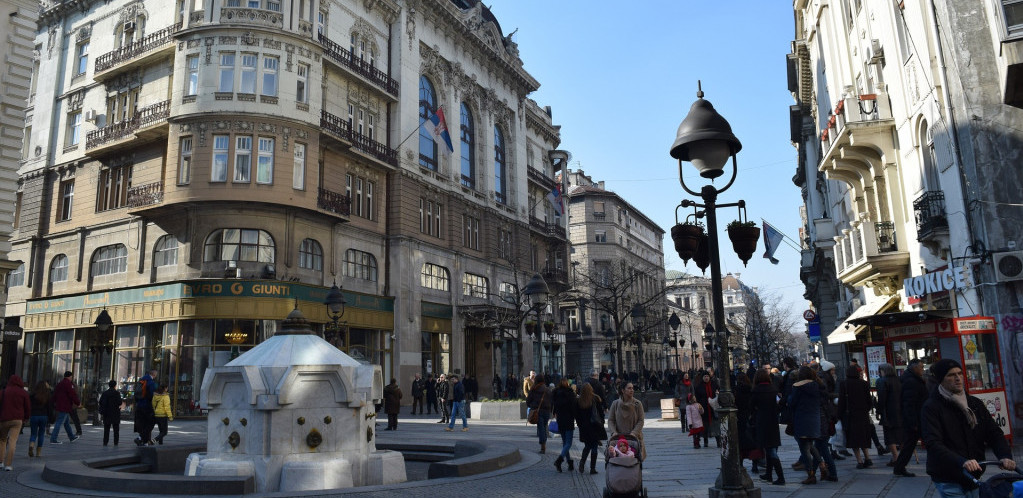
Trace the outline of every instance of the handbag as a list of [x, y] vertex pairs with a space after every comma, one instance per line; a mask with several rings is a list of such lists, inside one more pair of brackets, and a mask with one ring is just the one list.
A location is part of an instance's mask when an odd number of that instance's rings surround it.
[[548, 428], [549, 432], [555, 433], [556, 432], [560, 432], [559, 429], [558, 424], [556, 419], [552, 419], [548, 424]]
[[531, 410], [527, 419], [528, 424], [537, 425], [539, 417], [539, 412], [542, 406], [546, 393], [546, 389], [542, 396], [540, 402], [536, 408]]
[[676, 408], [681, 406], [681, 399], [679, 398], [674, 398], [673, 400], [673, 404]]

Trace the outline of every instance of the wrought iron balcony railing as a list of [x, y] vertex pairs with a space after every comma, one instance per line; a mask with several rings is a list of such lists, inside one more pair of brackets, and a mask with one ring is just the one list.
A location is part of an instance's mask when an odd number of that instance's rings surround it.
[[531, 216], [530, 219], [530, 226], [534, 228], [548, 236], [553, 237], [567, 238], [567, 236], [565, 228], [559, 224], [546, 222], [538, 218]]
[[318, 208], [343, 216], [350, 216], [351, 200], [347, 195], [342, 194], [323, 188], [319, 188], [318, 193]]
[[928, 236], [936, 230], [941, 229], [948, 230], [948, 222], [946, 214], [944, 199], [944, 193], [941, 191], [926, 191], [923, 195], [914, 201], [913, 206], [915, 213], [918, 239], [922, 239]]
[[323, 47], [325, 55], [332, 60], [369, 80], [379, 86], [386, 92], [394, 97], [398, 96], [399, 85], [398, 81], [360, 57], [354, 57], [351, 52], [322, 34], [318, 32], [317, 37]]
[[128, 137], [138, 130], [164, 122], [169, 118], [170, 108], [170, 101], [168, 100], [144, 108], [139, 111], [130, 119], [117, 123], [111, 124], [87, 134], [86, 149], [92, 149], [108, 142], [122, 139]]
[[97, 58], [95, 64], [95, 73], [100, 73], [120, 64], [128, 62], [154, 50], [172, 42], [172, 35], [181, 28], [181, 23], [178, 23], [148, 35], [138, 41], [102, 55]]
[[540, 184], [550, 189], [554, 188], [556, 184], [555, 180], [549, 177], [539, 170], [535, 168], [531, 167], [527, 167], [527, 177], [531, 180]]
[[321, 127], [324, 131], [338, 139], [352, 144], [352, 147], [372, 156], [381, 161], [396, 167], [398, 163], [397, 151], [385, 145], [375, 141], [364, 135], [353, 131], [349, 122], [326, 111], [321, 111]]
[[134, 208], [162, 203], [164, 194], [162, 182], [156, 182], [148, 184], [129, 188], [127, 195], [127, 207]]

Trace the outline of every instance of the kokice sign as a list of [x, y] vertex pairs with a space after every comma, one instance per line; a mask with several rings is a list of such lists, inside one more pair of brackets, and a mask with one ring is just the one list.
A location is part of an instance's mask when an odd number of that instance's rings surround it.
[[955, 289], [964, 289], [973, 284], [968, 271], [963, 267], [952, 267], [941, 270], [929, 272], [921, 276], [911, 277], [904, 280], [903, 288], [905, 297], [916, 296], [921, 296], [932, 293], [952, 290]]

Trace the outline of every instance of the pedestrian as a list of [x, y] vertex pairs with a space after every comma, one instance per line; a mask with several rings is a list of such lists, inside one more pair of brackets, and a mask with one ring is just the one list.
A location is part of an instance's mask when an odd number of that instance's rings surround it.
[[552, 414], [557, 422], [559, 433], [562, 439], [562, 450], [554, 464], [558, 472], [562, 472], [561, 464], [566, 460], [569, 472], [575, 469], [570, 454], [575, 427], [576, 409], [576, 396], [567, 378], [562, 378], [559, 382], [557, 387], [552, 394]]
[[154, 409], [152, 401], [157, 387], [155, 380], [157, 376], [156, 370], [152, 370], [139, 380], [134, 394], [135, 400], [135, 431], [137, 435], [135, 439], [136, 446], [151, 445], [154, 443], [152, 439], [152, 431], [155, 425], [155, 418]]
[[36, 457], [41, 456], [41, 449], [44, 443], [48, 424], [55, 419], [56, 414], [54, 410], [52, 390], [47, 381], [43, 380], [37, 383], [32, 393], [31, 400], [30, 434], [29, 445], [29, 457]]
[[[762, 480], [770, 482], [775, 485], [785, 485], [785, 480], [782, 465], [778, 456], [777, 450], [780, 445], [778, 390], [768, 370], [760, 369], [755, 374], [751, 397], [751, 422], [753, 426], [757, 445], [764, 449], [766, 461], [766, 474], [759, 476]], [[772, 481], [772, 471], [776, 473], [776, 478]]]
[[684, 410], [685, 412], [684, 422], [689, 429], [688, 433], [693, 439], [693, 445], [695, 449], [701, 448], [700, 441], [701, 436], [705, 429], [703, 425], [703, 407], [697, 401], [693, 393], [688, 393]]
[[403, 394], [397, 383], [396, 378], [391, 378], [390, 383], [383, 388], [384, 407], [384, 411], [387, 415], [388, 422], [385, 430], [397, 430], [398, 422], [398, 415], [400, 411], [400, 404]]
[[464, 385], [456, 374], [450, 374], [451, 381], [455, 383], [451, 388], [451, 409], [448, 427], [444, 430], [453, 431], [456, 418], [460, 413], [462, 421], [462, 432], [468, 431], [465, 402], [465, 398], [466, 394]]
[[[577, 400], [576, 420], [579, 431], [579, 438], [584, 447], [579, 462], [579, 469], [580, 473], [584, 472], [585, 462], [588, 454], [590, 458], [590, 474], [598, 474], [595, 467], [599, 449], [600, 441], [607, 439], [602, 416], [602, 401], [593, 388], [595, 383], [599, 386], [599, 382], [591, 383], [585, 381], [580, 389], [580, 394]], [[594, 381], [597, 373], [594, 369], [593, 379]]]
[[166, 385], [160, 385], [154, 394], [153, 399], [154, 421], [159, 430], [159, 434], [153, 439], [158, 443], [162, 445], [165, 437], [168, 432], [168, 422], [174, 419], [171, 409], [170, 398], [168, 394]]
[[816, 449], [814, 442], [821, 434], [821, 423], [820, 388], [813, 370], [807, 366], [799, 367], [797, 375], [798, 379], [792, 385], [792, 389], [788, 401], [788, 406], [792, 412], [793, 419], [790, 425], [793, 433], [799, 444], [801, 463], [807, 474], [807, 479], [800, 484], [817, 484], [816, 471], [822, 461]]
[[926, 471], [931, 476], [934, 486], [943, 498], [964, 497], [979, 497], [980, 493], [975, 483], [964, 475], [963, 470], [967, 471], [975, 478], [979, 478], [984, 471], [977, 461], [986, 460], [986, 447], [990, 449], [999, 461], [999, 468], [1010, 471], [1015, 470], [1017, 464], [1012, 458], [1012, 453], [1003, 433], [982, 401], [966, 393], [962, 369], [959, 363], [950, 359], [941, 359], [930, 366], [930, 372], [939, 384], [930, 394], [922, 408], [921, 430], [927, 453]]
[[712, 381], [711, 374], [704, 372], [698, 376], [698, 382], [694, 387], [694, 394], [703, 409], [703, 423], [705, 430], [703, 434], [704, 445], [709, 447], [709, 438], [713, 436], [719, 449], [721, 447], [719, 429], [719, 422], [716, 413], [710, 405], [710, 399], [716, 399], [718, 392], [716, 384]]
[[852, 449], [857, 461], [856, 469], [868, 468], [873, 465], [869, 455], [871, 444], [869, 412], [872, 408], [872, 399], [869, 385], [862, 377], [862, 372], [858, 366], [852, 365], [846, 369], [846, 379], [839, 384], [838, 416], [842, 420], [846, 441], [846, 447]]
[[621, 397], [613, 402], [608, 412], [607, 427], [610, 438], [625, 434], [632, 434], [641, 444], [640, 460], [646, 460], [646, 449], [643, 439], [643, 429], [645, 421], [645, 412], [642, 402], [634, 398], [634, 386], [633, 382], [627, 382], [621, 392]]
[[[18, 438], [23, 425], [27, 424], [32, 412], [30, 397], [25, 389], [22, 379], [17, 375], [11, 375], [4, 390], [0, 390], [0, 454], [3, 458], [2, 463], [4, 471], [11, 471]], [[30, 457], [32, 451], [30, 442]]]
[[423, 403], [426, 392], [425, 386], [425, 382], [419, 373], [415, 373], [411, 387], [412, 399], [413, 399], [412, 404], [411, 414], [415, 416], [418, 407], [419, 414], [423, 414], [424, 410]]
[[72, 434], [70, 419], [70, 413], [80, 405], [80, 400], [76, 392], [72, 380], [74, 374], [70, 371], [66, 371], [62, 379], [57, 385], [54, 391], [54, 404], [57, 414], [55, 424], [51, 432], [50, 444], [62, 444], [58, 439], [60, 428], [64, 428], [70, 442], [76, 441], [80, 436]]
[[426, 413], [429, 414], [440, 413], [437, 403], [437, 388], [435, 379], [433, 377], [432, 373], [429, 373], [424, 384], [426, 400]]
[[437, 423], [447, 423], [449, 418], [449, 401], [450, 385], [447, 380], [446, 375], [441, 373], [436, 383], [436, 387], [437, 397], [440, 407], [441, 420]]
[[923, 378], [924, 366], [920, 359], [909, 360], [906, 371], [900, 377], [903, 440], [899, 448], [899, 454], [894, 463], [893, 474], [897, 476], [910, 477], [915, 477], [915, 473], [906, 470], [906, 466], [915, 450], [917, 442], [921, 435], [921, 419], [923, 406], [928, 397], [926, 383]]
[[506, 397], [502, 389], [502, 381], [500, 375], [497, 373], [495, 373], [492, 383], [493, 397], [496, 399], [502, 399]]
[[114, 379], [108, 382], [108, 389], [102, 393], [99, 402], [99, 413], [102, 415], [104, 428], [103, 445], [107, 447], [111, 430], [113, 431], [113, 443], [116, 447], [119, 443], [119, 427], [123, 400], [120, 392], [116, 389], [117, 383]]
[[540, 447], [539, 454], [545, 453], [548, 436], [548, 430], [547, 425], [551, 416], [551, 394], [543, 381], [534, 383], [526, 397], [527, 414], [527, 423], [535, 410], [536, 414], [536, 428], [538, 440]]
[[740, 466], [743, 459], [751, 459], [751, 472], [755, 475], [759, 474], [758, 460], [763, 459], [763, 451], [757, 444], [753, 435], [753, 428], [751, 424], [752, 386], [750, 378], [743, 372], [738, 372], [735, 377], [734, 395], [736, 410], [736, 423], [739, 434]]
[[536, 380], [536, 373], [534, 370], [530, 370], [528, 377], [523, 380], [522, 387], [523, 397], [528, 397], [528, 394]]
[[876, 382], [876, 388], [878, 399], [876, 410], [882, 427], [884, 440], [891, 454], [890, 460], [886, 465], [893, 468], [898, 455], [897, 446], [902, 440], [901, 393], [901, 384], [892, 365], [888, 363], [883, 363], [878, 366], [879, 376]]

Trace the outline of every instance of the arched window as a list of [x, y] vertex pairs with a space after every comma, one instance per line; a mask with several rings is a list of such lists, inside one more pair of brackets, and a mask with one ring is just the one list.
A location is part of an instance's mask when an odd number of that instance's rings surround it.
[[127, 266], [127, 249], [122, 243], [98, 248], [92, 258], [90, 273], [93, 277], [121, 273], [125, 273]]
[[474, 152], [475, 146], [473, 118], [471, 112], [464, 102], [461, 105], [460, 135], [461, 149], [461, 185], [471, 188], [475, 188], [475, 156]]
[[63, 282], [67, 280], [68, 262], [67, 256], [63, 254], [58, 254], [51, 262], [49, 272], [49, 282], [54, 283], [59, 282]]
[[299, 267], [302, 268], [322, 271], [323, 261], [323, 251], [321, 245], [315, 240], [306, 238], [302, 241], [299, 248]]
[[[432, 134], [427, 126], [420, 126], [419, 131], [419, 165], [435, 172], [438, 168], [438, 163], [437, 159], [438, 151], [437, 144]], [[437, 110], [436, 95], [433, 85], [425, 76], [421, 76], [419, 90], [419, 116], [420, 122], [424, 122], [429, 119]]]
[[24, 285], [25, 271], [25, 264], [23, 263], [18, 266], [18, 267], [11, 271], [8, 276], [7, 283], [8, 288], [16, 287]]
[[506, 177], [505, 166], [506, 155], [505, 154], [505, 145], [503, 135], [499, 127], [494, 126], [494, 164], [495, 186], [495, 194], [497, 202], [502, 203], [506, 203], [506, 188], [505, 181]]
[[928, 124], [925, 119], [920, 126], [920, 144], [919, 144], [924, 176], [923, 181], [923, 187], [925, 191], [941, 191], [940, 179], [933, 136], [933, 129]]
[[172, 266], [177, 264], [177, 260], [179, 243], [175, 236], [171, 235], [166, 235], [158, 239], [154, 247], [153, 263], [154, 267]]
[[448, 270], [444, 267], [430, 263], [424, 263], [421, 274], [421, 287], [432, 289], [448, 292], [450, 288], [450, 278]]
[[355, 278], [376, 282], [378, 277], [377, 264], [375, 257], [370, 253], [353, 249], [348, 249], [345, 254], [344, 269], [345, 276]]
[[247, 261], [267, 263], [274, 263], [275, 247], [274, 242], [271, 236], [263, 230], [245, 229], [219, 229], [212, 232], [206, 239], [204, 249], [204, 262], [223, 261]]

